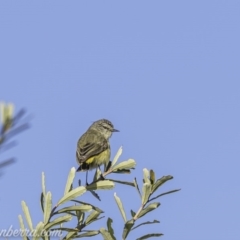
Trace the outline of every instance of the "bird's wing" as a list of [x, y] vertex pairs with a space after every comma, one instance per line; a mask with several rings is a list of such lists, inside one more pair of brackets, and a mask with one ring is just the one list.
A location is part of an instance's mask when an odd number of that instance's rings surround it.
[[[88, 132], [88, 135], [84, 135], [79, 139], [76, 156], [79, 163], [85, 162], [87, 160], [91, 157], [99, 154], [108, 148], [108, 141], [102, 136], [98, 136], [96, 139], [96, 135], [93, 133], [89, 134]], [[85, 142], [84, 143], [84, 144], [81, 143]], [[81, 148], [80, 146], [81, 144]]]

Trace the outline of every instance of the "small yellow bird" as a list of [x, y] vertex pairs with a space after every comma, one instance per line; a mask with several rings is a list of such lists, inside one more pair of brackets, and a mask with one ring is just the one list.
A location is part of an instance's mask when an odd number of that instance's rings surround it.
[[[95, 121], [81, 137], [78, 141], [77, 146], [76, 157], [77, 161], [80, 165], [77, 171], [87, 171], [99, 167], [104, 164], [106, 168], [110, 159], [110, 155], [111, 153], [109, 139], [112, 135], [113, 132], [120, 132], [116, 128], [115, 130], [113, 124], [109, 120], [105, 119], [100, 119], [102, 120]], [[86, 184], [87, 182], [87, 173], [86, 175]]]

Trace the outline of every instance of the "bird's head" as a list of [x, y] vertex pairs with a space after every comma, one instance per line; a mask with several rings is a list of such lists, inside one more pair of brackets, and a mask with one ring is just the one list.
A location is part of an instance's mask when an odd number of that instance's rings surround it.
[[113, 125], [109, 120], [105, 119], [100, 119], [102, 120], [95, 121], [90, 127], [90, 129], [93, 129], [99, 132], [103, 135], [104, 135], [105, 138], [108, 139], [110, 138], [113, 132], [118, 132], [120, 131], [116, 129], [115, 130]]

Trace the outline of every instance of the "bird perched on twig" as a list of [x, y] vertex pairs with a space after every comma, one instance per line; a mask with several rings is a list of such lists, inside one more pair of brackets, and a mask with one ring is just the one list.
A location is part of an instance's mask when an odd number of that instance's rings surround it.
[[87, 183], [87, 176], [88, 170], [90, 170], [98, 167], [100, 169], [101, 164], [105, 164], [105, 170], [110, 159], [110, 155], [111, 153], [109, 139], [112, 135], [113, 132], [120, 132], [114, 128], [113, 124], [109, 120], [105, 119], [100, 119], [102, 120], [95, 121], [81, 137], [78, 141], [77, 146], [76, 157], [77, 161], [80, 165], [77, 171], [87, 171], [86, 176], [86, 185]]

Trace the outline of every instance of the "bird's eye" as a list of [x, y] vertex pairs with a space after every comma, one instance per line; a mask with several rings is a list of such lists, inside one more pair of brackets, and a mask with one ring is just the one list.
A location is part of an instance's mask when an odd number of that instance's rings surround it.
[[105, 129], [109, 130], [109, 127], [108, 126], [103, 124], [102, 127]]

